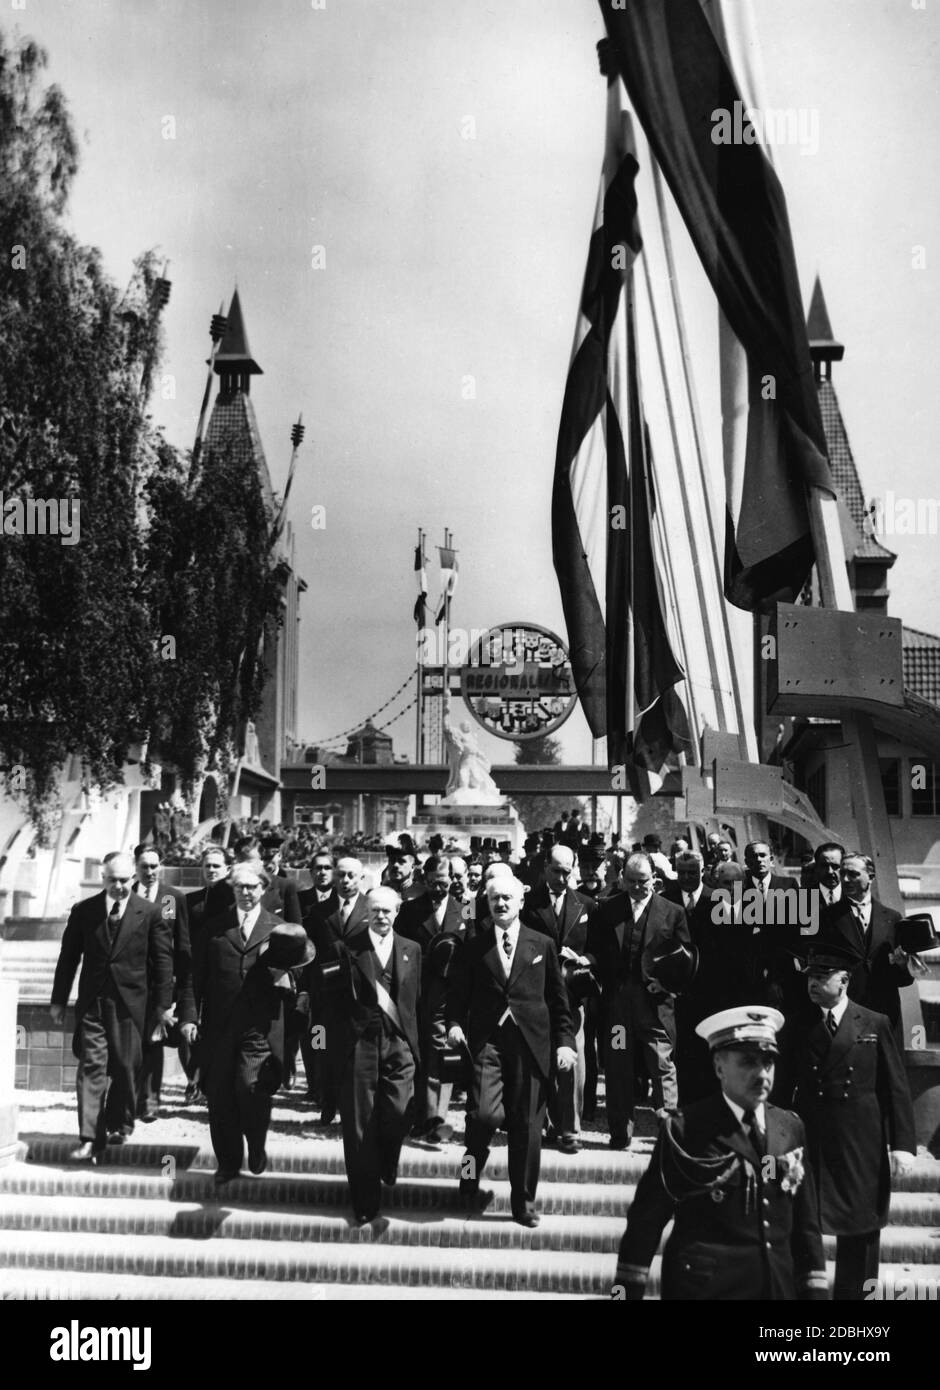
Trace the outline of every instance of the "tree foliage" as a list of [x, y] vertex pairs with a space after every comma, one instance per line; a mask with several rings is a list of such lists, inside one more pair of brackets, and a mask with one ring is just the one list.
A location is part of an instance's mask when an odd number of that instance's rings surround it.
[[[124, 294], [107, 278], [98, 249], [81, 245], [62, 222], [77, 165], [77, 145], [64, 97], [56, 86], [41, 86], [46, 54], [32, 41], [8, 41], [0, 35], [0, 488], [5, 502], [34, 498], [80, 506], [77, 544], [62, 544], [63, 536], [0, 533], [0, 764], [25, 770], [24, 800], [37, 822], [54, 802], [58, 771], [73, 753], [82, 758], [87, 784], [104, 788], [120, 780], [129, 747], [151, 736], [190, 782], [208, 759], [221, 766], [231, 759], [238, 726], [256, 711], [263, 682], [258, 635], [278, 619], [281, 575], [271, 564], [268, 520], [257, 474], [224, 452], [205, 460], [198, 484], [189, 479], [189, 461], [170, 446], [146, 413], [146, 394], [161, 353], [156, 253], [143, 253]], [[176, 656], [167, 660], [167, 634], [172, 635]]]
[[[563, 812], [568, 813], [576, 807], [583, 810], [583, 799], [576, 797], [572, 799], [557, 795], [518, 794], [512, 799], [520, 818], [529, 833], [537, 833], [543, 828], [552, 827], [560, 818]], [[556, 766], [562, 765], [561, 742], [549, 735], [543, 735], [538, 738], [518, 743], [515, 748], [515, 760], [517, 765]]]

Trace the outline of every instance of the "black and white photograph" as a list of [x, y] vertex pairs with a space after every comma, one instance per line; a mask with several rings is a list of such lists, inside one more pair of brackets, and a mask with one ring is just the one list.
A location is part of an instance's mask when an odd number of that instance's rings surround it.
[[940, 1284], [940, 400], [935, 380], [940, 314], [940, 0], [173, 0], [7, 0], [0, 31], [0, 1300], [43, 1307], [39, 1362], [121, 1362], [165, 1376], [175, 1353], [155, 1309], [206, 1307], [237, 1335], [241, 1303], [605, 1303], [637, 1333], [674, 1326], [652, 1304], [705, 1302], [716, 1331], [735, 1326], [737, 1365], [875, 1362], [896, 1373], [925, 1342]]

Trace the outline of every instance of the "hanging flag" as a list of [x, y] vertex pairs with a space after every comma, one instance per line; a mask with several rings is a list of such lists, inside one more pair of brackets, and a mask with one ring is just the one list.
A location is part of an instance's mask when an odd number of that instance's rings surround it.
[[[747, 356], [746, 419], [726, 414], [726, 528], [724, 586], [728, 600], [746, 610], [770, 609], [776, 599], [795, 600], [815, 563], [805, 489], [811, 484], [835, 494], [813, 375], [784, 193], [770, 162], [758, 142], [728, 63], [697, 0], [633, 0], [625, 8], [616, 0], [599, 0], [625, 85], [732, 331]], [[739, 424], [747, 431], [743, 448], [734, 447]]]
[[413, 615], [419, 629], [423, 629], [426, 625], [427, 611], [427, 588], [426, 559], [423, 552], [423, 547], [420, 543], [415, 547], [414, 566], [418, 589], [418, 596], [414, 606]]
[[552, 503], [553, 556], [565, 613], [573, 673], [587, 721], [595, 737], [607, 736], [608, 765], [625, 765], [630, 772], [632, 793], [643, 796], [649, 779], [636, 779], [636, 768], [658, 773], [669, 756], [690, 745], [687, 717], [673, 686], [685, 676], [672, 651], [665, 622], [654, 531], [649, 442], [642, 407], [637, 356], [632, 267], [641, 249], [635, 183], [638, 168], [629, 113], [625, 110], [623, 84], [615, 78], [608, 87], [607, 138], [601, 184], [559, 430]]
[[456, 588], [458, 575], [458, 564], [455, 551], [448, 547], [438, 547], [440, 557], [442, 589], [439, 607], [436, 618], [436, 624], [440, 623], [444, 617], [448, 600], [453, 597]]

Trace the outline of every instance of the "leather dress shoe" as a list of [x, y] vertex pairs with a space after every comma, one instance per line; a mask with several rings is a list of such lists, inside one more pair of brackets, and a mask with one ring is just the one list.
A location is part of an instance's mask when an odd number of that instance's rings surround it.
[[381, 1173], [381, 1181], [383, 1185], [390, 1186], [395, 1186], [398, 1178], [398, 1169], [397, 1165], [393, 1168], [389, 1168]]
[[513, 1215], [513, 1219], [516, 1223], [528, 1228], [533, 1229], [537, 1227], [540, 1223], [540, 1218], [539, 1214], [535, 1212], [524, 1211]]
[[425, 1141], [432, 1144], [436, 1144], [448, 1142], [453, 1138], [453, 1127], [442, 1120], [433, 1122], [424, 1135]]
[[358, 1227], [369, 1225], [378, 1218], [381, 1209], [377, 1208], [369, 1213], [360, 1213], [358, 1212], [354, 1214], [354, 1222]]
[[627, 1150], [630, 1148], [631, 1140], [629, 1136], [617, 1136], [611, 1135], [607, 1145], [613, 1150]]
[[106, 1141], [108, 1146], [119, 1146], [124, 1145], [129, 1137], [119, 1130], [108, 1133]]
[[69, 1153], [68, 1157], [69, 1161], [77, 1163], [87, 1162], [94, 1164], [97, 1160], [98, 1152], [91, 1141], [84, 1141], [75, 1149]]
[[239, 1176], [238, 1170], [219, 1168], [215, 1174], [213, 1179], [216, 1190], [232, 1181]]
[[249, 1171], [254, 1175], [260, 1175], [265, 1171], [268, 1161], [268, 1157], [264, 1148], [257, 1150], [249, 1150], [248, 1157], [248, 1163]]
[[465, 1184], [461, 1181], [459, 1193], [459, 1201], [462, 1208], [470, 1211], [481, 1212], [487, 1209], [493, 1200], [494, 1195], [493, 1191], [488, 1189], [484, 1190], [473, 1184]]
[[320, 1125], [329, 1125], [334, 1123], [336, 1118], [336, 1114], [335, 1110], [323, 1110], [320, 1115], [319, 1122]]

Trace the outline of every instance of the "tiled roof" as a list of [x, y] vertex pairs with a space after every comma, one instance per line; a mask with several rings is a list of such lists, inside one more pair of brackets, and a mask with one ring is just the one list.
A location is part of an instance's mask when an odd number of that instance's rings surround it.
[[940, 706], [940, 636], [904, 626], [902, 632], [902, 646], [904, 681], [906, 689], [935, 705]]
[[238, 462], [253, 463], [258, 474], [266, 509], [273, 514], [274, 502], [270, 478], [263, 447], [250, 398], [245, 392], [237, 391], [229, 395], [218, 395], [214, 404], [206, 434], [205, 454], [230, 450]]
[[841, 499], [846, 507], [859, 536], [852, 558], [869, 559], [882, 559], [892, 563], [897, 556], [865, 532], [865, 499], [834, 389], [829, 378], [816, 383], [833, 477]]

